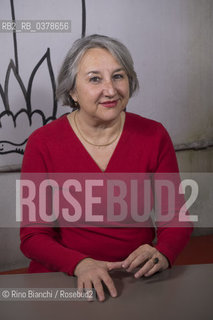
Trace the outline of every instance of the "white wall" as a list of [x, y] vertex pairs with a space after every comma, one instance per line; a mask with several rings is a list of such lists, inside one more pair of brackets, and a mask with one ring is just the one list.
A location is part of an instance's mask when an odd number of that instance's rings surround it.
[[9, 227], [15, 225], [11, 222], [15, 220], [16, 210], [16, 179], [20, 179], [20, 173], [0, 173], [0, 186], [1, 190], [0, 195], [0, 221], [1, 219], [0, 228], [0, 271], [26, 267], [28, 264], [28, 259], [24, 256], [20, 250], [20, 246], [19, 227]]
[[213, 139], [213, 20], [213, 0], [140, 0], [116, 0], [103, 1], [89, 0], [87, 28], [89, 34], [98, 32], [115, 36], [127, 44], [133, 55], [137, 72], [140, 80], [141, 90], [135, 99], [131, 103], [128, 109], [145, 116], [158, 120], [164, 124], [170, 133], [175, 144], [204, 139]]

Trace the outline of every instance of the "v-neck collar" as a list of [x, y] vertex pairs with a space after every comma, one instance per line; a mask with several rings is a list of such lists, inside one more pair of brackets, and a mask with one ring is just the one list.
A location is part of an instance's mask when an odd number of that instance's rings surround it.
[[100, 173], [105, 173], [109, 171], [114, 158], [116, 157], [116, 155], [119, 151], [120, 146], [124, 143], [122, 142], [125, 141], [125, 137], [127, 122], [128, 113], [126, 111], [125, 118], [125, 119], [121, 135], [120, 136], [119, 140], [110, 158], [106, 168], [105, 170], [102, 170], [94, 159], [87, 150], [78, 137], [74, 131], [67, 117], [67, 115], [65, 115], [66, 121], [70, 128], [75, 140], [79, 147], [82, 151], [82, 153], [84, 153], [85, 158], [89, 159], [89, 160], [97, 170], [97, 168]]

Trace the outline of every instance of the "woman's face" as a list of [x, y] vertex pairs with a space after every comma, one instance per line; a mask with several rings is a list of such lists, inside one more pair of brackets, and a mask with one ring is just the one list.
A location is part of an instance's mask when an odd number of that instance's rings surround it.
[[108, 121], [116, 119], [125, 108], [129, 99], [129, 84], [128, 77], [124, 69], [108, 50], [100, 48], [93, 48], [86, 51], [79, 64], [76, 79], [76, 85], [74, 91], [70, 93], [73, 99], [79, 103], [80, 107], [80, 113], [93, 118], [94, 120]]

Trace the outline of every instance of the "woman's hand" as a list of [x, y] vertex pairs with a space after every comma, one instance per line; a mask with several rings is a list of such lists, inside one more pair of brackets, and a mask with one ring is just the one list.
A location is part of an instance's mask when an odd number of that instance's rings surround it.
[[126, 269], [127, 272], [131, 272], [136, 268], [142, 265], [142, 266], [139, 270], [138, 269], [134, 275], [137, 279], [143, 276], [148, 277], [159, 271], [163, 271], [169, 267], [169, 263], [166, 257], [162, 254], [155, 248], [147, 244], [143, 245], [142, 245], [132, 252], [125, 260], [118, 262], [114, 262], [108, 263], [109, 270], [117, 269], [118, 268], [122, 268]]
[[81, 290], [85, 288], [86, 289], [91, 289], [94, 287], [97, 293], [99, 301], [104, 301], [105, 298], [104, 293], [102, 282], [103, 281], [107, 287], [112, 297], [116, 297], [117, 296], [117, 292], [114, 284], [113, 281], [108, 272], [109, 271], [108, 262], [95, 260], [90, 258], [85, 258], [79, 262], [74, 271], [74, 276], [75, 274], [78, 278], [78, 289]]

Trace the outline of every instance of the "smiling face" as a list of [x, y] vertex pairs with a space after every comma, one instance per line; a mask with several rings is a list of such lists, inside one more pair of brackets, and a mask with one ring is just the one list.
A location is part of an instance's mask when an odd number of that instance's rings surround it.
[[80, 107], [80, 113], [85, 117], [90, 117], [96, 120], [103, 121], [109, 121], [118, 118], [122, 110], [124, 110], [129, 100], [129, 82], [128, 77], [124, 69], [117, 60], [113, 57], [111, 53], [105, 49], [99, 48], [91, 48], [93, 49], [88, 49], [82, 58], [79, 64], [76, 79], [76, 83], [74, 91], [70, 93], [73, 99], [79, 103]]

